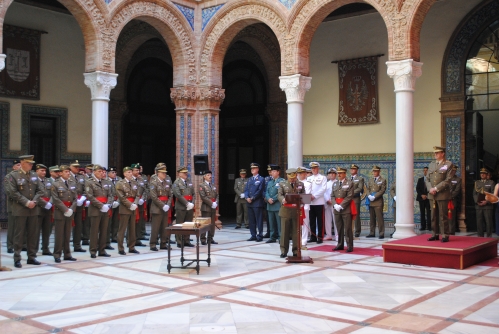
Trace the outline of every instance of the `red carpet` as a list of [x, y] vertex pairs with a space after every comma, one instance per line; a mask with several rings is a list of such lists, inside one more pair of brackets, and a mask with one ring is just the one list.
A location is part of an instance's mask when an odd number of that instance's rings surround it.
[[[354, 249], [352, 253], [347, 253], [350, 254], [356, 255], [375, 256], [382, 256], [384, 252], [380, 249], [364, 248], [357, 247], [357, 249], [354, 244]], [[327, 245], [323, 245], [321, 246], [316, 247], [312, 248], [309, 248], [309, 250], [317, 251], [332, 252], [335, 246]], [[335, 251], [333, 252], [346, 253], [346, 247], [344, 250]]]
[[427, 241], [428, 234], [393, 241], [383, 244], [384, 255], [384, 261], [407, 264], [412, 264], [432, 267], [447, 268], [464, 269], [472, 265], [480, 263], [497, 257], [497, 246], [498, 240], [491, 238], [485, 238], [461, 236], [450, 236], [450, 242], [446, 243], [442, 243], [439, 241]]

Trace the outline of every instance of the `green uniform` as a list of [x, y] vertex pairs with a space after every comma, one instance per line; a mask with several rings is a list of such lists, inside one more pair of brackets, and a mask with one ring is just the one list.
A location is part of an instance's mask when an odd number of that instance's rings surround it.
[[[6, 199], [6, 205], [8, 217], [8, 222], [7, 220], [8, 225], [7, 230], [7, 249], [11, 252], [13, 252], [14, 226], [14, 219], [12, 215], [12, 210], [11, 208], [12, 204], [12, 200], [7, 194]], [[4, 181], [4, 188], [5, 190], [7, 178], [5, 176]]]
[[[211, 224], [210, 229], [208, 233], [208, 242], [211, 242], [213, 240], [215, 232], [215, 223], [217, 218], [216, 216], [217, 208], [213, 209], [212, 206], [213, 202], [219, 203], [219, 197], [218, 192], [216, 186], [211, 183], [204, 181], [200, 183], [199, 194], [202, 202], [201, 207], [201, 213], [202, 217], [211, 217]], [[207, 240], [206, 233], [201, 234], [201, 240], [204, 244]]]
[[375, 197], [374, 201], [370, 201], [369, 209], [370, 215], [370, 231], [369, 236], [375, 236], [376, 221], [378, 223], [379, 235], [380, 238], [383, 238], [385, 230], [383, 213], [384, 201], [383, 195], [386, 191], [387, 185], [387, 181], [383, 177], [379, 176], [375, 179], [374, 177], [369, 179], [367, 187], [369, 195], [371, 195]]
[[460, 230], [459, 229], [457, 218], [457, 213], [458, 205], [460, 205], [460, 198], [461, 192], [462, 182], [461, 178], [455, 175], [451, 178], [450, 182], [450, 186], [451, 198], [453, 203], [454, 209], [451, 210], [452, 215], [450, 225], [450, 234], [455, 235], [455, 232]]
[[116, 195], [118, 196], [119, 206], [119, 226], [117, 234], [118, 251], [124, 251], [124, 246], [123, 244], [125, 235], [125, 231], [127, 231], [127, 245], [130, 251], [135, 250], [136, 236], [135, 230], [136, 224], [136, 217], [138, 208], [135, 210], [130, 210], [130, 206], [133, 204], [137, 204], [141, 194], [142, 190], [137, 183], [133, 178], [129, 181], [123, 178], [117, 182], [115, 186]]
[[[83, 227], [85, 223], [87, 227], [89, 225], [83, 219], [83, 212], [87, 213], [88, 210], [85, 207], [85, 201], [80, 205], [78, 207], [78, 202], [74, 216], [74, 226], [72, 230], [73, 238], [73, 247], [75, 251], [81, 249], [82, 242]], [[70, 176], [70, 180], [76, 184], [77, 195], [79, 200], [83, 196], [85, 196], [85, 184], [86, 176], [78, 174], [73, 174], [71, 171]], [[88, 241], [88, 231], [85, 239]]]
[[[268, 182], [266, 187], [265, 196], [265, 201], [267, 204], [267, 211], [269, 220], [270, 230], [270, 240], [275, 241], [279, 239], [281, 234], [281, 221], [279, 213], [281, 207], [281, 203], [278, 199], [278, 194], [279, 184], [285, 180], [279, 177], [276, 179], [271, 178]], [[269, 203], [269, 199], [273, 200], [272, 204]]]
[[[52, 183], [53, 183], [51, 178], [42, 178], [44, 179], [39, 179], [43, 193], [40, 197], [37, 203], [39, 207], [38, 226], [39, 231], [41, 230], [42, 240], [42, 253], [50, 254], [49, 246], [49, 242], [50, 236], [52, 232], [52, 208], [46, 210], [47, 203], [50, 202], [51, 194]], [[38, 238], [36, 248], [38, 252], [39, 248], [39, 236]], [[39, 235], [38, 231], [37, 235]]]
[[439, 163], [435, 161], [431, 162], [428, 168], [427, 182], [426, 183], [428, 191], [433, 188], [437, 188], [437, 192], [432, 196], [433, 201], [432, 214], [432, 236], [438, 236], [440, 233], [445, 239], [450, 233], [448, 218], [448, 202], [451, 198], [450, 185], [450, 180], [453, 174], [452, 169], [453, 164], [450, 161], [444, 160]]
[[[150, 211], [152, 218], [151, 225], [150, 244], [150, 248], [155, 248], [159, 234], [160, 242], [160, 248], [166, 249], [168, 241], [166, 233], [166, 229], [168, 226], [168, 218], [171, 213], [172, 191], [171, 179], [167, 175], [164, 181], [160, 180], [158, 177], [151, 178], [151, 181], [149, 185], [149, 194], [151, 201]], [[168, 207], [168, 211], [163, 211], [166, 204]]]
[[494, 223], [493, 216], [494, 212], [493, 204], [488, 202], [483, 206], [479, 206], [478, 202], [481, 196], [483, 201], [484, 200], [482, 196], [478, 195], [483, 191], [493, 194], [495, 185], [494, 181], [490, 180], [477, 180], [474, 187], [473, 194], [475, 205], [477, 220], [477, 235], [480, 237], [484, 237], [484, 223], [486, 226], [486, 231], [487, 237], [492, 237], [492, 230]]
[[139, 215], [139, 221], [136, 227], [136, 235], [137, 245], [141, 239], [145, 239], [145, 225], [146, 221], [144, 218], [144, 209], [147, 213], [148, 186], [148, 183], [146, 178], [142, 176], [137, 176], [136, 180], [140, 188], [142, 188], [142, 195], [141, 199], [145, 202], [141, 205], [138, 205]]
[[[119, 226], [119, 207], [115, 207], [117, 208], [112, 208], [112, 216], [109, 221], [108, 228], [106, 246], [110, 246], [111, 242], [114, 240], [116, 240]], [[115, 177], [117, 178], [113, 179], [106, 177], [106, 181], [108, 181], [112, 186], [112, 194], [114, 201], [118, 201], [118, 197], [115, 189], [116, 183], [122, 179], [118, 176]]]
[[[70, 244], [71, 230], [77, 204], [78, 195], [77, 192], [77, 185], [70, 177], [67, 182], [67, 184], [63, 178], [59, 178], [51, 185], [51, 194], [54, 207], [55, 235], [55, 242], [53, 255], [55, 259], [59, 259], [63, 253], [65, 259], [71, 258]], [[64, 215], [68, 209], [73, 210], [73, 213], [69, 218]]]
[[[298, 230], [297, 210], [301, 209], [298, 207], [291, 207], [287, 204], [281, 206], [279, 210], [279, 215], [281, 218], [281, 229], [280, 244], [281, 254], [287, 255], [289, 249], [289, 242], [291, 238], [293, 243], [292, 250], [293, 256], [297, 256], [299, 241], [301, 234]], [[290, 183], [287, 179], [279, 183], [277, 198], [281, 204], [285, 199], [286, 194], [291, 194], [304, 193], [305, 189], [303, 183], [300, 181], [295, 181], [294, 183]]]
[[[194, 188], [192, 182], [188, 179], [184, 180], [179, 177], [174, 181], [173, 188], [173, 194], [176, 200], [175, 204], [176, 220], [176, 224], [181, 224], [187, 221], [192, 221], [193, 219], [194, 209], [187, 210], [187, 204], [190, 203], [195, 204], [195, 193]], [[181, 236], [176, 234], [176, 239], [177, 245], [181, 245]], [[192, 196], [192, 200], [188, 200], [183, 196]], [[189, 243], [188, 238], [185, 243]]]
[[245, 194], [244, 193], [245, 188], [249, 178], [236, 178], [234, 185], [234, 190], [236, 194], [235, 197], [234, 203], [236, 203], [236, 212], [237, 210], [236, 225], [237, 227], [241, 227], [244, 219], [244, 224], [246, 228], [249, 228], [248, 213], [247, 205], [246, 204], [247, 202], [245, 198], [241, 198], [241, 194]]
[[354, 223], [354, 232], [356, 237], [360, 236], [361, 232], [360, 206], [361, 204], [361, 197], [363, 193], [364, 189], [364, 185], [365, 181], [363, 177], [358, 175], [357, 175], [349, 177], [354, 184], [354, 195], [353, 200], [355, 204], [357, 211], [358, 215], [357, 213]]
[[107, 181], [98, 179], [93, 175], [87, 179], [85, 183], [85, 188], [87, 197], [90, 202], [88, 209], [88, 216], [90, 219], [91, 224], [90, 235], [90, 251], [91, 255], [95, 255], [98, 251], [101, 254], [105, 254], [107, 227], [109, 220], [109, 212], [101, 212], [102, 207], [105, 205], [111, 206], [113, 201], [111, 185]]
[[348, 249], [353, 250], [353, 243], [352, 220], [350, 205], [354, 195], [354, 182], [346, 178], [342, 181], [339, 180], [333, 184], [331, 194], [331, 201], [333, 205], [337, 204], [341, 206], [343, 209], [339, 211], [334, 208], [335, 221], [338, 231], [337, 249], [343, 249], [345, 240], [346, 240]]

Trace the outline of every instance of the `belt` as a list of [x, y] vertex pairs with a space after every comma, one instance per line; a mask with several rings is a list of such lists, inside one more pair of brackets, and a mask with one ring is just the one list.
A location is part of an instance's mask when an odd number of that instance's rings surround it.
[[117, 201], [118, 200], [118, 196], [114, 196], [114, 201]]
[[96, 201], [97, 200], [102, 203], [105, 204], [107, 203], [108, 199], [107, 197], [96, 197]]
[[80, 199], [81, 199], [82, 195], [77, 195], [77, 198]]
[[70, 206], [71, 208], [72, 202], [68, 201], [67, 201], [62, 201], [62, 202], [65, 206], [69, 208]]
[[158, 198], [159, 200], [164, 202], [168, 201], [169, 197], [167, 196], [159, 196]]
[[50, 200], [50, 198], [48, 197], [42, 197], [43, 200], [47, 202], [51, 201]]
[[192, 201], [193, 197], [192, 195], [184, 195], [183, 197], [188, 201]]
[[212, 202], [216, 202], [216, 198], [212, 198], [212, 200], [211, 198]]
[[135, 197], [129, 197], [126, 199], [132, 203], [134, 203], [135, 199]]
[[297, 204], [289, 204], [287, 203], [283, 205], [284, 207], [295, 208], [297, 207]]

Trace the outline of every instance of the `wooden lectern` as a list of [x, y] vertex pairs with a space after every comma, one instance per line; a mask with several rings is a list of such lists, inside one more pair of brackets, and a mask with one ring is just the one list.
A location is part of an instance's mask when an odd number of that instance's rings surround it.
[[297, 256], [287, 257], [286, 263], [313, 263], [313, 259], [308, 256], [301, 256], [301, 229], [302, 225], [300, 223], [300, 208], [302, 204], [311, 204], [311, 194], [286, 194], [285, 199], [287, 204], [295, 204], [297, 207], [296, 213], [297, 215], [297, 230], [296, 232], [298, 236], [297, 241], [298, 239], [297, 252]]

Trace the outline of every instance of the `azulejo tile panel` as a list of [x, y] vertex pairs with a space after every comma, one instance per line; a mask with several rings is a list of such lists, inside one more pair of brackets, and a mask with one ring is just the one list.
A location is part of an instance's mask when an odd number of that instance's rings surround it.
[[185, 130], [185, 119], [183, 115], [181, 115], [180, 118], [180, 166], [184, 166], [184, 156]]
[[214, 6], [202, 9], [202, 30], [203, 30], [211, 19], [216, 13], [223, 5], [223, 4], [215, 6]]
[[[461, 117], [448, 117], [445, 119], [446, 147], [446, 158], [459, 166], [462, 166], [461, 155]], [[459, 169], [458, 172], [459, 175]]]
[[182, 13], [186, 19], [193, 30], [194, 30], [194, 8], [188, 7], [175, 3], [174, 4]]
[[[215, 151], [216, 149], [216, 145], [215, 136], [216, 116], [212, 115], [211, 118], [211, 165], [212, 167], [210, 168], [215, 168], [212, 166], [215, 166], [215, 159], [216, 155]], [[215, 179], [216, 175], [213, 175], [213, 183], [215, 183]]]
[[279, 0], [287, 9], [291, 9], [296, 2], [296, 0]]
[[[387, 179], [387, 190], [384, 196], [384, 217], [386, 221], [393, 222], [394, 218], [393, 205], [393, 198], [391, 197], [389, 189], [396, 179], [396, 163], [395, 154], [356, 154], [352, 155], [308, 155], [303, 157], [305, 164], [315, 161], [319, 162], [323, 173], [332, 167], [343, 167], [348, 169], [349, 165], [354, 164], [359, 165], [359, 174], [367, 180], [371, 175], [371, 170], [373, 165], [381, 166], [381, 176]], [[413, 189], [414, 193], [414, 223], [420, 223], [420, 216], [419, 205], [416, 199], [416, 192], [415, 190], [418, 178], [422, 177], [422, 169], [429, 164], [432, 158], [432, 152], [426, 153], [415, 153], [414, 158]], [[369, 211], [362, 200], [361, 207], [361, 220], [369, 220]]]

